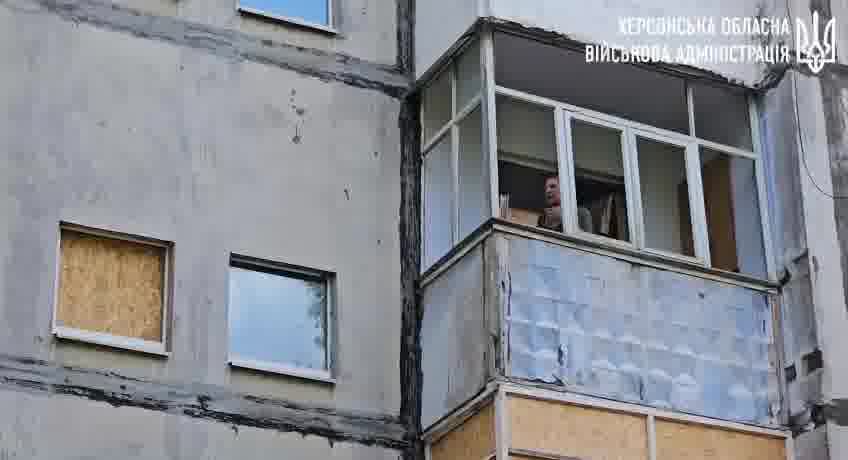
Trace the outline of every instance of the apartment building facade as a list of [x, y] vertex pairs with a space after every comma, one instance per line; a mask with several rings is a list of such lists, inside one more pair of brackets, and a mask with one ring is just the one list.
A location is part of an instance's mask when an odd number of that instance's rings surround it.
[[[0, 3], [1, 184], [0, 209], [0, 458], [147, 458], [528, 459], [848, 459], [848, 366], [840, 361], [848, 325], [845, 272], [848, 181], [842, 167], [846, 123], [844, 57], [816, 72], [803, 63], [711, 62], [586, 63], [585, 47], [622, 41], [620, 19], [644, 17], [771, 18], [836, 20], [835, 49], [843, 49], [842, 17], [848, 18], [848, 5], [835, 1], [610, 2], [463, 0], [204, 1], [200, 0], [5, 0]], [[717, 38], [676, 35], [662, 38], [668, 46], [709, 44]], [[721, 37], [729, 45], [750, 45], [750, 35]], [[623, 38], [629, 45], [646, 38], [634, 34]]]

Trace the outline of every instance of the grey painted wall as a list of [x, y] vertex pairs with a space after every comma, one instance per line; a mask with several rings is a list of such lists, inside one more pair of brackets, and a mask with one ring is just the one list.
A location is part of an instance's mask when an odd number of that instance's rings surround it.
[[[346, 410], [397, 416], [399, 411], [400, 297], [398, 215], [400, 201], [398, 100], [380, 91], [344, 84], [333, 76], [318, 78], [217, 49], [214, 41], [198, 48], [146, 37], [136, 30], [122, 30], [90, 20], [68, 21], [39, 2], [0, 1], [0, 159], [0, 348], [5, 353], [180, 385], [206, 384], [233, 391]], [[399, 453], [375, 448], [333, 446], [325, 440], [239, 429], [177, 416], [62, 397], [31, 396], [0, 390], [0, 458], [267, 458], [268, 452], [313, 458], [393, 458]], [[174, 242], [172, 355], [165, 359], [53, 339], [50, 332], [59, 221], [167, 240]], [[284, 377], [232, 370], [227, 365], [227, 277], [230, 252], [334, 272], [337, 280], [336, 386]], [[156, 12], [230, 30], [357, 56], [336, 61], [352, 72], [394, 65], [397, 44], [394, 1], [344, 2], [340, 37], [334, 38], [268, 23], [254, 24], [235, 16], [231, 2], [184, 2], [161, 6]], [[128, 6], [158, 9], [155, 2], [132, 1]], [[86, 422], [63, 432], [69, 417]], [[142, 14], [140, 23], [158, 24]], [[319, 56], [310, 50], [294, 50], [304, 55]]]
[[215, 460], [239, 459], [246, 460], [276, 458], [350, 460], [396, 460], [399, 454], [394, 450], [344, 443], [331, 443], [319, 437], [305, 437], [292, 433], [281, 433], [249, 427], [240, 427], [137, 409], [112, 407], [104, 403], [86, 401], [72, 397], [47, 398], [20, 393], [0, 392], [0, 459], [51, 460], [55, 459], [94, 460], [128, 459], [151, 460]]

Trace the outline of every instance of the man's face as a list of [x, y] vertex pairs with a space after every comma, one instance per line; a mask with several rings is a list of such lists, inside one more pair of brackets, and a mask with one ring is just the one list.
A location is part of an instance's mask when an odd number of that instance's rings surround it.
[[560, 205], [560, 193], [559, 182], [558, 178], [554, 177], [546, 178], [545, 185], [545, 201], [548, 207], [554, 207]]

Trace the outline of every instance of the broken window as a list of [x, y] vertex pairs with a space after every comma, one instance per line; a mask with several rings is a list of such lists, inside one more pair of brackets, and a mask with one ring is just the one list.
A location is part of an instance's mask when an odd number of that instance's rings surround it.
[[333, 27], [332, 0], [238, 0], [238, 9], [244, 12], [302, 24], [308, 26]]
[[482, 109], [478, 107], [459, 123], [458, 127], [459, 147], [458, 153], [459, 209], [459, 235], [457, 239], [461, 241], [471, 233], [488, 218], [490, 211], [486, 205], [489, 188], [487, 157], [483, 155], [482, 142]]
[[584, 51], [547, 44], [506, 33], [494, 33], [495, 77], [497, 85], [652, 126], [685, 134], [689, 132], [685, 79], [624, 63], [587, 63]]
[[559, 179], [554, 109], [499, 95], [497, 99], [499, 187], [500, 217], [522, 224], [563, 232], [561, 193]]
[[422, 117], [423, 139], [428, 140], [432, 139], [440, 130], [446, 128], [452, 117], [452, 99], [451, 72], [449, 68], [448, 70], [442, 72], [427, 89], [423, 94], [422, 109]]
[[627, 189], [625, 177], [624, 144], [624, 134], [622, 130], [574, 118], [571, 123], [570, 129], [574, 168], [574, 175], [577, 216], [577, 227], [579, 231], [623, 241], [630, 241], [630, 228], [627, 209]]
[[424, 248], [424, 266], [431, 265], [450, 250], [453, 242], [453, 192], [450, 136], [446, 136], [433, 147], [424, 158], [423, 167], [423, 173], [424, 217], [423, 222]]
[[[469, 45], [423, 91], [423, 230], [424, 270], [436, 263], [491, 215], [519, 225], [569, 234], [600, 244], [609, 244], [689, 263], [761, 277], [767, 277], [764, 220], [757, 182], [759, 163], [748, 93], [743, 89], [686, 80], [680, 76], [623, 63], [609, 64], [586, 63], [582, 52], [500, 32], [493, 33], [491, 42]], [[485, 74], [495, 78], [486, 85], [485, 99], [482, 90]], [[494, 74], [480, 71], [484, 68], [494, 68]]]
[[692, 84], [694, 121], [695, 125], [695, 135], [702, 139], [751, 151], [753, 147], [749, 120], [748, 103], [746, 95], [740, 91], [728, 88], [701, 84]]
[[320, 272], [234, 256], [230, 269], [228, 317], [229, 331], [229, 361], [234, 366], [263, 371], [297, 375], [301, 377], [325, 379], [330, 378], [329, 330], [330, 302], [330, 275]]
[[637, 135], [636, 148], [638, 163], [640, 191], [645, 247], [669, 253], [695, 257], [695, 250], [692, 236], [691, 211], [686, 164], [686, 147], [669, 142], [657, 140]]
[[700, 166], [711, 262], [712, 266], [727, 271], [744, 273], [763, 277], [766, 273], [762, 223], [760, 217], [755, 160], [741, 156], [728, 154], [702, 147], [700, 151]]
[[459, 111], [468, 105], [475, 97], [479, 95], [482, 87], [481, 73], [480, 46], [478, 41], [475, 41], [457, 58], [455, 66], [456, 70], [456, 105]]
[[539, 227], [546, 208], [544, 190], [547, 179], [562, 177], [566, 186], [560, 188], [561, 214], [553, 228], [572, 234], [672, 258], [685, 260], [723, 270], [763, 277], [767, 274], [763, 224], [757, 180], [758, 156], [747, 91], [725, 85], [691, 82], [679, 76], [625, 63], [586, 63], [583, 51], [545, 43], [502, 32], [493, 33], [498, 170], [501, 217], [529, 226]]
[[63, 226], [60, 232], [60, 252], [58, 290], [53, 332], [60, 338], [80, 340], [98, 344], [160, 354], [165, 353], [165, 325], [167, 297], [168, 244], [155, 241], [73, 226]]

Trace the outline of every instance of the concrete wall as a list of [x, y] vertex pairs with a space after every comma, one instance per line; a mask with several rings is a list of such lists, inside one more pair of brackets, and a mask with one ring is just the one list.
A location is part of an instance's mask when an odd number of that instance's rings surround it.
[[[244, 393], [344, 411], [362, 411], [395, 420], [400, 409], [400, 387], [399, 146], [397, 91], [407, 80], [393, 70], [398, 42], [394, 0], [342, 2], [341, 36], [332, 37], [236, 16], [232, 2], [127, 2], [139, 12], [88, 2], [69, 2], [60, 8], [49, 1], [23, 0], [0, 3], [0, 52], [6, 71], [0, 73], [0, 338], [3, 353], [175, 385], [204, 384], [227, 392]], [[358, 447], [334, 448], [330, 442], [235, 428], [137, 409], [114, 409], [104, 404], [0, 391], [0, 458], [124, 458], [136, 453], [140, 458], [198, 458], [265, 457], [272, 451], [295, 457], [388, 458], [399, 453]], [[60, 220], [174, 242], [171, 356], [165, 359], [53, 339], [50, 328]], [[227, 284], [230, 252], [334, 272], [337, 280], [336, 385], [230, 369], [227, 364]], [[248, 50], [266, 37], [316, 49], [299, 49], [273, 41]], [[62, 433], [69, 414], [86, 423]], [[146, 15], [152, 8], [167, 18]], [[334, 55], [333, 50], [357, 56]]]
[[346, 54], [382, 64], [394, 65], [397, 55], [396, 29], [397, 25], [396, 1], [392, 0], [347, 0], [334, 2], [335, 28], [340, 32], [336, 35], [306, 31], [302, 28], [282, 25], [277, 21], [240, 13], [236, 10], [237, 0], [183, 0], [176, 2], [172, 0], [118, 0], [114, 3], [155, 15], [178, 17], [189, 21], [237, 31], [298, 46]]
[[[303, 437], [294, 433], [280, 433], [249, 427], [242, 427], [129, 408], [115, 408], [105, 403], [87, 401], [72, 397], [58, 397], [50, 398], [22, 393], [0, 392], [0, 407], [5, 408], [0, 415], [0, 458], [9, 459], [22, 458], [36, 460], [69, 459], [137, 459], [141, 460], [186, 459], [265, 459], [272, 457], [329, 459], [338, 460], [397, 460], [397, 452], [388, 449], [351, 444], [333, 444], [319, 437]], [[74, 423], [59, 414], [73, 415]]]

